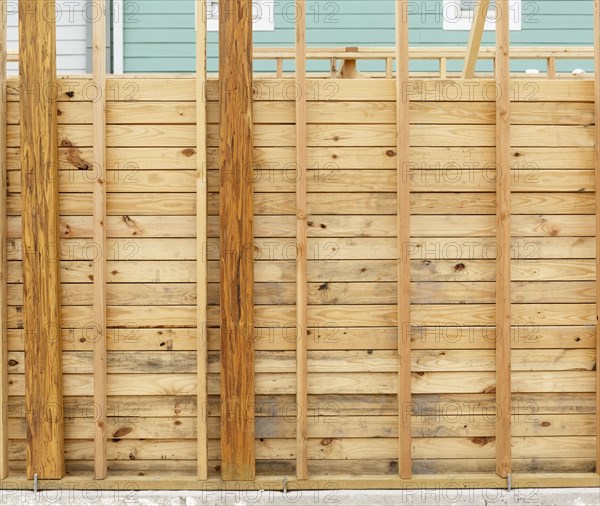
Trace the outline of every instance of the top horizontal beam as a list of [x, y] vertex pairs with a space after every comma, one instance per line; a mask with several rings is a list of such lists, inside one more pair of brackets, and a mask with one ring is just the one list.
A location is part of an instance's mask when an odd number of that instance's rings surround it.
[[[577, 58], [594, 59], [594, 46], [571, 46], [567, 47], [557, 46], [540, 47], [536, 46], [522, 46], [520, 47], [511, 47], [511, 59], [539, 59], [552, 57], [559, 59]], [[327, 59], [332, 57], [358, 59], [370, 59], [395, 57], [395, 47], [359, 47], [347, 48], [343, 47], [325, 48], [311, 47], [306, 50], [306, 59]], [[465, 47], [409, 47], [409, 59], [438, 59], [442, 57], [463, 60], [465, 55]], [[253, 53], [254, 59], [269, 59], [280, 57], [287, 59], [295, 58], [295, 51], [293, 47], [285, 48], [254, 48]], [[485, 59], [496, 59], [495, 46], [484, 46], [479, 49], [479, 57]]]
[[[594, 46], [571, 46], [567, 47], [557, 46], [540, 47], [536, 46], [522, 46], [520, 47], [511, 47], [511, 59], [546, 58], [568, 59], [573, 58], [594, 59]], [[395, 49], [391, 47], [355, 47], [350, 50], [344, 47], [322, 48], [313, 47], [306, 50], [306, 58], [311, 59], [325, 59], [334, 57], [343, 58], [362, 59], [395, 57]], [[465, 49], [461, 47], [409, 47], [409, 58], [436, 59], [443, 57], [451, 59], [464, 59]], [[283, 48], [253, 48], [253, 59], [271, 59], [277, 57], [289, 59], [295, 58], [295, 50], [292, 46]], [[495, 46], [484, 46], [479, 49], [479, 57], [485, 59], [495, 59]], [[7, 62], [18, 62], [18, 51], [7, 50]]]

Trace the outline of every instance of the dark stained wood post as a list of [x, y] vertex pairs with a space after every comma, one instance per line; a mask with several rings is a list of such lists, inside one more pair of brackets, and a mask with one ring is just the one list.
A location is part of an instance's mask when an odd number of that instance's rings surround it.
[[40, 479], [58, 479], [64, 476], [61, 332], [59, 260], [58, 156], [57, 109], [55, 0], [19, 0], [20, 117], [22, 188], [22, 243], [24, 299], [25, 378], [27, 421], [27, 476], [31, 479], [36, 473]]
[[253, 411], [254, 402], [253, 297], [253, 257], [252, 110], [252, 0], [237, 0], [220, 2], [219, 10], [220, 50], [219, 68], [220, 90], [220, 269], [221, 345], [221, 432], [222, 476], [223, 480], [253, 480], [255, 476], [254, 428]]

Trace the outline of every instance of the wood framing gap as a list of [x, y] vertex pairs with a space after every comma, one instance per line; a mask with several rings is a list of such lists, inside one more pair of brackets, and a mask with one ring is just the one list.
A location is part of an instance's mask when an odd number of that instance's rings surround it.
[[490, 0], [479, 0], [476, 5], [475, 9], [473, 22], [470, 33], [464, 67], [462, 77], [465, 79], [472, 79], [474, 76], [475, 69], [478, 58], [487, 15], [489, 8]]
[[239, 0], [235, 2], [223, 2], [219, 14], [220, 152], [220, 269], [221, 353], [221, 433], [222, 476], [225, 481], [242, 480], [250, 481], [255, 479], [254, 384], [254, 273], [253, 250], [253, 170], [252, 161], [253, 141], [252, 66], [252, 0]]
[[93, 295], [94, 319], [97, 333], [94, 345], [94, 401], [96, 409], [94, 436], [94, 474], [96, 479], [104, 479], [107, 474], [107, 395], [106, 380], [107, 370], [106, 361], [107, 357], [106, 286], [106, 255], [107, 251], [106, 230], [106, 67], [106, 0], [94, 0], [96, 17], [93, 21], [93, 80], [98, 92], [96, 100], [93, 105], [93, 143], [94, 165], [93, 212], [93, 241], [102, 253], [94, 260], [93, 273]]
[[411, 357], [410, 304], [410, 280], [411, 272], [409, 250], [410, 236], [410, 173], [409, 156], [410, 104], [408, 95], [404, 93], [409, 82], [409, 64], [408, 51], [409, 43], [408, 0], [399, 0], [396, 5], [396, 54], [397, 154], [398, 250], [398, 387], [399, 445], [399, 475], [406, 480], [412, 477], [411, 400]]
[[208, 277], [207, 260], [207, 171], [206, 110], [205, 90], [206, 80], [206, 15], [205, 0], [196, 0], [196, 132], [197, 188], [196, 204], [197, 232], [197, 392], [197, 476], [199, 480], [208, 480], [208, 441], [207, 432], [208, 380], [207, 376], [208, 358], [207, 313], [207, 281]]
[[[496, 104], [496, 149], [497, 245], [498, 255], [496, 267], [496, 378], [496, 473], [504, 479], [511, 473], [511, 183], [510, 160], [511, 131], [510, 124], [510, 77], [509, 16], [500, 10], [497, 18], [496, 29], [496, 86], [498, 94]], [[497, 2], [497, 9], [508, 9], [508, 2]]]
[[64, 438], [61, 329], [59, 203], [58, 194], [58, 147], [56, 57], [56, 21], [49, 13], [55, 13], [54, 0], [21, 0], [19, 20], [20, 126], [20, 150], [22, 185], [22, 254], [24, 299], [23, 310], [25, 361], [25, 387], [27, 430], [27, 478], [32, 479], [36, 473], [40, 479], [58, 479], [64, 476]]
[[0, 196], [0, 330], [2, 338], [0, 356], [0, 451], [0, 480], [8, 477], [8, 428], [7, 424], [8, 418], [7, 413], [8, 399], [7, 314], [8, 297], [7, 290], [7, 181], [6, 133], [7, 131], [6, 110], [7, 46], [6, 11], [6, 0], [0, 0], [0, 91], [2, 95], [0, 99], [0, 186], [2, 194]]
[[296, 474], [298, 479], [304, 480], [308, 478], [307, 423], [308, 397], [307, 386], [308, 379], [307, 356], [307, 311], [308, 307], [307, 278], [307, 164], [307, 111], [306, 88], [306, 13], [304, 0], [296, 0], [296, 40], [295, 77], [298, 94], [296, 101], [296, 170], [298, 171], [296, 181], [296, 230], [297, 250], [296, 273], [296, 300], [297, 346], [296, 350], [297, 370], [297, 443]]
[[595, 138], [596, 200], [596, 472], [600, 475], [600, 278], [598, 273], [600, 273], [600, 0], [595, 0], [594, 5], [595, 49], [594, 47], [595, 61], [595, 123], [596, 133]]

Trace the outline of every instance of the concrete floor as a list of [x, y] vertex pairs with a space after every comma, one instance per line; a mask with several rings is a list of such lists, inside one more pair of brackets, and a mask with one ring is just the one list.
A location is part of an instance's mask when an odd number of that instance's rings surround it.
[[508, 492], [504, 490], [443, 490], [397, 491], [387, 490], [365, 491], [346, 491], [296, 492], [285, 495], [280, 492], [257, 491], [215, 492], [210, 493], [177, 491], [170, 492], [81, 491], [45, 491], [35, 494], [30, 491], [0, 490], [0, 505], [112, 505], [143, 506], [147, 505], [184, 506], [258, 506], [262, 505], [277, 506], [312, 505], [364, 506], [387, 505], [492, 506], [496, 505], [535, 506], [600, 506], [600, 489], [585, 489], [519, 489]]

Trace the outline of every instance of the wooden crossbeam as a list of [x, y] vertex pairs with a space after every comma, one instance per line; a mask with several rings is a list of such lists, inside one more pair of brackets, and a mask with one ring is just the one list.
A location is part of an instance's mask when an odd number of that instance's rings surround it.
[[297, 347], [296, 351], [297, 363], [297, 443], [296, 474], [298, 479], [308, 479], [307, 422], [308, 398], [307, 382], [308, 378], [307, 355], [307, 312], [308, 308], [307, 255], [308, 251], [307, 242], [307, 138], [306, 59], [306, 20], [305, 1], [297, 0], [296, 5], [296, 70], [295, 74], [296, 86], [299, 96], [296, 100], [296, 166], [297, 170], [296, 193], [296, 229], [297, 251], [296, 274], [296, 299]]
[[196, 0], [196, 167], [198, 172], [196, 202], [197, 234], [197, 330], [198, 334], [197, 345], [197, 445], [198, 449], [197, 464], [197, 476], [199, 480], [208, 480], [208, 443], [207, 428], [208, 378], [207, 374], [208, 362], [207, 310], [207, 292], [208, 266], [206, 261], [207, 239], [207, 177], [206, 102], [205, 98], [206, 76], [206, 15], [205, 0]]
[[409, 66], [408, 49], [409, 43], [408, 0], [400, 0], [396, 6], [396, 67], [397, 161], [398, 230], [397, 234], [398, 244], [398, 351], [399, 358], [398, 389], [399, 423], [399, 473], [402, 478], [408, 479], [412, 477], [411, 410], [411, 355], [410, 332], [410, 258], [407, 253], [410, 240], [410, 169], [409, 165], [410, 155], [409, 135], [410, 107], [409, 99], [404, 93], [409, 82]]
[[[592, 59], [595, 54], [592, 46], [518, 46], [511, 48], [512, 58], [523, 59], [545, 59], [549, 57], [554, 57], [560, 59]], [[349, 52], [347, 47], [329, 47], [325, 48], [313, 47], [307, 47], [306, 54], [308, 59], [324, 59], [328, 60], [332, 58], [347, 59], [384, 59], [395, 56], [396, 52], [395, 47], [366, 47], [362, 46], [353, 48]], [[438, 47], [410, 46], [409, 51], [409, 59], [439, 60], [441, 57], [464, 60], [465, 56], [465, 46], [450, 46]], [[295, 55], [295, 49], [291, 47], [255, 47], [253, 51], [253, 59], [274, 59], [278, 58], [293, 59]], [[495, 55], [495, 46], [484, 46], [479, 49], [479, 57], [484, 56], [488, 59], [493, 59]]]
[[102, 253], [94, 262], [93, 273], [93, 294], [94, 318], [97, 334], [94, 343], [94, 402], [97, 409], [94, 434], [94, 474], [96, 479], [104, 479], [107, 474], [107, 399], [106, 380], [107, 370], [106, 361], [107, 357], [106, 288], [106, 254], [107, 250], [106, 231], [106, 77], [106, 0], [95, 0], [96, 16], [93, 22], [93, 79], [99, 93], [93, 105], [93, 143], [94, 165], [93, 210], [93, 240]]
[[6, 68], [7, 46], [6, 13], [6, 0], [0, 0], [0, 91], [2, 95], [0, 102], [0, 186], [2, 194], [0, 196], [0, 332], [2, 337], [0, 355], [0, 479], [6, 478], [8, 474], [8, 434], [6, 409], [8, 404], [7, 345], [7, 307], [8, 303], [7, 284], [7, 177], [6, 150], [6, 83], [7, 73]]
[[19, 30], [21, 110], [20, 119], [20, 152], [22, 176], [22, 252], [24, 303], [23, 308], [24, 317], [25, 379], [27, 422], [27, 477], [31, 479], [36, 475], [41, 479], [56, 479], [64, 477], [64, 440], [62, 373], [60, 273], [59, 265], [60, 249], [58, 183], [58, 148], [56, 58], [56, 25], [54, 17], [48, 14], [55, 11], [54, 0], [20, 0]]
[[476, 5], [472, 27], [471, 27], [464, 67], [462, 77], [466, 79], [473, 79], [476, 65], [480, 50], [482, 37], [489, 8], [490, 0], [480, 0]]
[[220, 142], [220, 268], [221, 352], [221, 436], [222, 476], [224, 480], [253, 480], [255, 476], [255, 451], [253, 410], [254, 400], [254, 305], [253, 288], [254, 280], [253, 247], [253, 173], [252, 160], [253, 138], [252, 93], [252, 0], [239, 0], [235, 2], [223, 2], [219, 12]]
[[595, 138], [596, 174], [596, 277], [596, 319], [597, 323], [596, 328], [596, 442], [596, 470], [600, 475], [600, 366], [600, 282], [598, 273], [600, 273], [600, 0], [595, 0], [594, 5], [595, 47], [595, 118], [596, 134]]
[[505, 478], [511, 473], [511, 214], [510, 137], [510, 69], [508, 0], [497, 2], [497, 9], [500, 10], [496, 26], [496, 80], [498, 93], [496, 105], [496, 154], [497, 240], [499, 255], [496, 265], [496, 325], [497, 329], [496, 350], [496, 400], [497, 406], [496, 429], [496, 471], [499, 476]]

